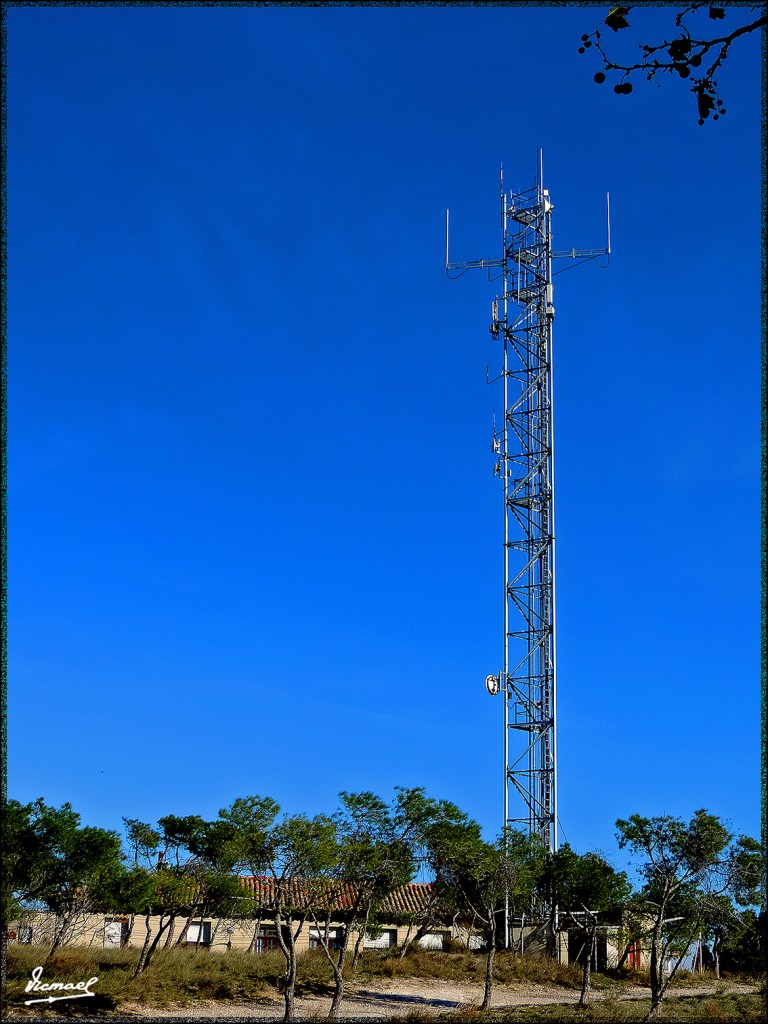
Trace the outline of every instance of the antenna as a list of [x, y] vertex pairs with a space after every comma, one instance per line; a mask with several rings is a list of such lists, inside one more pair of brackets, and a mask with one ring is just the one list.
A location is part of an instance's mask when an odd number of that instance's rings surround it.
[[610, 223], [610, 193], [606, 191], [606, 209], [607, 231], [607, 243], [606, 254], [610, 256], [611, 248]]
[[503, 173], [503, 164], [500, 164], [499, 192], [500, 204], [500, 225], [503, 229], [504, 217], [504, 196]]
[[[552, 260], [561, 257], [595, 260], [610, 253], [610, 201], [607, 195], [607, 248], [552, 251], [552, 208], [549, 192], [543, 189], [543, 152], [537, 149], [537, 179], [531, 189], [505, 194], [500, 176], [502, 211], [502, 259], [450, 262], [446, 244], [446, 270], [500, 268], [500, 291], [493, 300], [491, 336], [502, 340], [504, 419], [498, 428], [494, 422], [493, 452], [503, 489], [504, 527], [502, 550], [504, 590], [501, 670], [486, 677], [485, 686], [490, 695], [502, 694], [503, 738], [503, 827], [523, 827], [532, 839], [537, 836], [551, 853], [557, 850], [556, 692], [554, 461], [552, 355], [552, 337], [554, 316]], [[509, 947], [509, 907], [506, 903], [506, 943]]]

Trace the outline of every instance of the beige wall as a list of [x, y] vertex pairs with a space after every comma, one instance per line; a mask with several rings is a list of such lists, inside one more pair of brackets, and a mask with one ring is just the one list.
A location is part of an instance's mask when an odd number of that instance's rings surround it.
[[[211, 942], [205, 943], [211, 950], [224, 951], [230, 948], [248, 950], [259, 922], [253, 920], [204, 918], [204, 922], [209, 928]], [[124, 921], [130, 926], [129, 915], [119, 916], [84, 914], [68, 928], [64, 940], [65, 945], [107, 947], [111, 945], [109, 922]], [[52, 914], [41, 912], [29, 915], [22, 921], [9, 924], [9, 940], [13, 942], [24, 941], [24, 928], [31, 928], [31, 943], [38, 945], [52, 942], [56, 920]], [[365, 948], [384, 948], [404, 942], [408, 934], [407, 926], [385, 925], [382, 939], [365, 941]], [[468, 933], [447, 927], [429, 933], [422, 945], [428, 948], [439, 948], [443, 937], [466, 943]], [[134, 916], [127, 945], [141, 947], [146, 937], [146, 922], [144, 916]], [[310, 948], [310, 937], [318, 929], [310, 922], [305, 922], [296, 942], [299, 953]], [[175, 919], [170, 944], [175, 945], [186, 925], [186, 917]], [[261, 924], [260, 934], [275, 935], [274, 924], [267, 919]], [[149, 923], [151, 934], [156, 935], [161, 922], [159, 916], [151, 916]], [[160, 948], [164, 947], [168, 937], [168, 929], [160, 940]], [[343, 928], [341, 923], [332, 921], [331, 928]], [[351, 935], [352, 944], [357, 940], [358, 933], [353, 931]], [[195, 924], [199, 926], [201, 918], [195, 918]], [[416, 932], [412, 927], [410, 937]], [[394, 942], [390, 934], [394, 932]]]
[[[212, 950], [225, 951], [230, 948], [246, 951], [251, 944], [257, 921], [242, 919], [205, 919], [210, 928], [210, 943], [205, 944]], [[105, 928], [110, 920], [129, 920], [127, 915], [111, 917], [99, 914], [83, 914], [71, 924], [64, 937], [63, 945], [110, 947], [109, 930]], [[31, 942], [38, 946], [53, 942], [56, 919], [51, 913], [40, 912], [28, 915], [21, 921], [12, 922], [8, 927], [9, 942], [24, 941], [24, 928], [32, 927]], [[448, 938], [474, 949], [483, 948], [483, 937], [478, 933], [455, 927], [432, 930], [422, 944], [425, 948], [440, 948], [440, 938]], [[599, 969], [615, 966], [623, 946], [623, 934], [619, 928], [608, 928], [600, 936]], [[511, 938], [515, 949], [522, 950], [528, 954], [545, 952], [547, 946], [544, 936], [535, 927], [526, 925], [522, 932], [518, 926], [511, 929]], [[407, 926], [386, 925], [385, 932], [394, 932], [394, 942], [388, 934], [387, 941], [377, 940], [366, 941], [365, 948], [384, 948], [404, 942], [409, 935]], [[146, 938], [146, 925], [143, 916], [135, 916], [128, 943], [132, 947], [140, 947]], [[306, 921], [297, 940], [297, 948], [300, 953], [310, 948], [310, 936], [316, 926]], [[557, 957], [560, 963], [569, 963], [568, 934], [562, 933], [558, 936]], [[171, 944], [175, 945], [187, 923], [184, 917], [175, 920]], [[648, 950], [640, 947], [634, 965], [647, 969]], [[151, 933], [156, 935], [161, 919], [154, 915], [150, 920]], [[570, 954], [575, 958], [578, 952], [578, 943], [574, 940]], [[269, 931], [271, 922], [265, 920], [261, 926], [263, 931]], [[160, 941], [160, 948], [164, 947], [168, 935], [167, 931]], [[358, 937], [354, 931], [350, 937], [353, 944]], [[338, 921], [331, 926], [340, 929]], [[275, 935], [273, 924], [270, 933]], [[415, 928], [409, 933], [412, 939]]]

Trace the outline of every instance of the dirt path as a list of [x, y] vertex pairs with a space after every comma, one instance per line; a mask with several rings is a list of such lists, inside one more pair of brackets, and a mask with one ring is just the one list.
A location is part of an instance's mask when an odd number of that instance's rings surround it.
[[[350, 987], [342, 1007], [342, 1019], [349, 1021], [360, 1020], [375, 1021], [405, 1015], [417, 1009], [433, 1013], [437, 1017], [446, 1012], [473, 1005], [479, 1006], [482, 998], [482, 985], [435, 982], [418, 979], [377, 980]], [[283, 1003], [278, 999], [271, 999], [262, 1003], [234, 1004], [209, 1003], [177, 1004], [161, 1009], [144, 1007], [138, 1004], [123, 1004], [120, 1009], [141, 1018], [164, 1019], [242, 1021], [246, 1020], [277, 1021], [282, 1019]], [[499, 986], [494, 987], [493, 1008], [578, 1003], [578, 990], [537, 985]], [[296, 1017], [301, 1020], [323, 1020], [328, 1010], [331, 998], [310, 996], [296, 999]], [[703, 995], [714, 993], [717, 983], [673, 989], [670, 994]], [[620, 999], [649, 999], [648, 989], [626, 986], [617, 990]], [[728, 994], [744, 994], [758, 991], [756, 986], [728, 983]], [[607, 992], [593, 991], [593, 1000], [603, 998]]]

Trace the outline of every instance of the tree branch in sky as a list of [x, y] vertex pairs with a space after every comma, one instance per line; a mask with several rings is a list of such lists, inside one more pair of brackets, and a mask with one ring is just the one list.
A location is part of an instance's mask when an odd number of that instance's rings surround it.
[[[648, 81], [654, 81], [659, 74], [672, 74], [688, 80], [697, 102], [699, 126], [711, 115], [714, 121], [726, 113], [715, 76], [729, 55], [730, 48], [736, 40], [765, 26], [767, 20], [764, 5], [726, 8], [697, 3], [679, 10], [674, 18], [674, 34], [660, 43], [639, 43], [640, 60], [621, 63], [608, 54], [603, 32], [606, 28], [615, 33], [631, 28], [628, 17], [633, 7], [614, 6], [592, 33], [582, 35], [579, 52], [584, 53], [594, 46], [604, 66], [594, 74], [594, 81], [602, 85], [610, 73], [618, 78], [613, 91], [619, 95], [632, 93], [633, 87], [630, 77], [633, 73], [643, 73]], [[706, 8], [709, 22], [724, 23], [727, 13], [740, 17], [740, 24], [728, 32], [717, 32], [713, 23], [707, 32], [701, 14]]]

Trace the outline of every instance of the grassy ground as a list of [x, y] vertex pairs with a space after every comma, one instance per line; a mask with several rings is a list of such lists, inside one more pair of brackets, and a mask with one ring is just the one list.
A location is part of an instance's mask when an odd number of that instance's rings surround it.
[[[107, 950], [85, 947], [60, 949], [45, 970], [45, 981], [69, 981], [98, 976], [99, 982], [95, 989], [105, 1000], [157, 1003], [206, 999], [227, 1000], [249, 1000], [276, 995], [284, 969], [284, 960], [279, 951], [258, 955], [232, 950], [225, 954], [212, 954], [205, 950], [174, 949], [157, 951], [148, 969], [135, 980], [131, 976], [138, 954], [137, 949]], [[355, 981], [369, 982], [377, 978], [416, 978], [483, 984], [485, 971], [485, 956], [467, 952], [447, 953], [414, 949], [405, 958], [382, 951], [365, 951], [356, 974]], [[580, 970], [575, 967], [563, 967], [549, 960], [517, 957], [501, 953], [496, 956], [496, 983], [524, 982], [557, 985], [572, 988], [580, 987]], [[321, 949], [300, 955], [296, 995], [330, 993], [332, 971]], [[47, 950], [30, 946], [13, 946], [8, 949], [8, 992], [19, 991], [30, 978], [32, 969], [44, 961]]]
[[[381, 977], [393, 979], [406, 977], [483, 984], [485, 979], [486, 955], [461, 950], [449, 953], [412, 948], [404, 958], [390, 951], [366, 951], [357, 972], [358, 979]], [[497, 984], [526, 983], [553, 985], [581, 989], [581, 969], [574, 965], [563, 966], [548, 958], [521, 957], [499, 951], [494, 959], [494, 977]]]
[[[97, 996], [87, 1001], [90, 1008], [113, 1008], [125, 1000], [160, 1005], [172, 1001], [192, 1001], [206, 999], [242, 1001], [257, 999], [273, 994], [282, 970], [282, 957], [279, 953], [255, 956], [236, 951], [223, 955], [210, 955], [206, 950], [196, 951], [184, 949], [158, 950], [146, 971], [135, 980], [131, 976], [139, 954], [135, 948], [112, 950], [73, 947], [59, 950], [44, 971], [44, 981], [86, 980], [95, 975], [99, 979], [94, 988]], [[8, 951], [8, 969], [5, 995], [10, 1000], [29, 981], [32, 969], [44, 961], [47, 950], [29, 946], [9, 946]]]
[[[134, 948], [115, 950], [70, 947], [60, 950], [45, 970], [44, 981], [73, 982], [98, 976], [94, 999], [62, 1002], [60, 1014], [69, 1016], [119, 1010], [121, 1004], [128, 1001], [154, 1006], [208, 1000], [220, 1001], [225, 1015], [227, 1003], [265, 1000], [278, 996], [285, 963], [279, 951], [256, 956], [233, 950], [225, 954], [212, 954], [205, 950], [174, 949], [157, 951], [149, 969], [135, 980], [131, 976], [139, 952]], [[648, 983], [641, 974], [622, 979], [593, 975], [593, 988], [604, 997], [583, 1010], [571, 1005], [487, 1012], [464, 1010], [440, 1016], [444, 1022], [478, 1022], [593, 1021], [639, 1022], [648, 1010], [648, 1000], [619, 1001], [619, 995], [629, 982], [634, 985]], [[432, 981], [484, 983], [485, 957], [478, 953], [429, 951], [416, 948], [403, 959], [397, 953], [371, 950], [364, 953], [354, 981], [369, 985], [378, 979], [419, 978]], [[664, 1021], [766, 1021], [764, 998], [759, 996], [729, 996], [723, 991], [705, 997], [685, 996], [685, 975], [665, 1002]], [[499, 953], [495, 965], [495, 984], [536, 984], [561, 987], [571, 1002], [582, 981], [578, 967], [559, 965], [550, 960]], [[22, 1009], [24, 988], [34, 967], [43, 963], [47, 949], [13, 945], [8, 948], [8, 969], [3, 1008]], [[296, 994], [330, 995], [333, 974], [321, 949], [300, 955]], [[435, 1020], [416, 1011], [404, 1020], [414, 1021]]]
[[[615, 998], [606, 998], [585, 1008], [560, 1005], [497, 1010], [484, 1012], [468, 1009], [440, 1017], [440, 1024], [569, 1024], [574, 1021], [583, 1024], [632, 1024], [643, 1020], [649, 1009], [650, 1000], [619, 1000]], [[663, 1003], [662, 1024], [704, 1024], [710, 1022], [749, 1022], [763, 1024], [767, 1020], [765, 995], [752, 995], [668, 996]], [[413, 1013], [399, 1020], [411, 1024], [419, 1022], [435, 1024], [435, 1019], [419, 1013]]]

